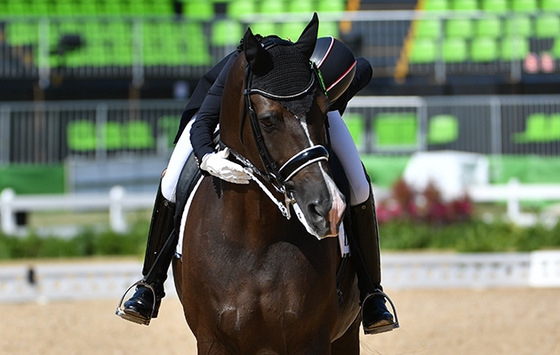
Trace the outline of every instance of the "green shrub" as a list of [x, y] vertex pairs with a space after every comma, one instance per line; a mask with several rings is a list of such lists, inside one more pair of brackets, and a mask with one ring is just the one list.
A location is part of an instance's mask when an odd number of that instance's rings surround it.
[[560, 247], [560, 224], [551, 229], [541, 225], [530, 227], [521, 227], [510, 223], [500, 222], [486, 223], [479, 220], [454, 224], [438, 225], [427, 223], [420, 224], [408, 221], [394, 220], [380, 224], [380, 230], [381, 248], [388, 250], [407, 250], [422, 249], [451, 250], [459, 252], [492, 252], [525, 251]]
[[79, 257], [98, 256], [121, 256], [142, 255], [145, 249], [146, 241], [147, 227], [145, 223], [139, 223], [132, 228], [130, 232], [123, 234], [117, 234], [111, 231], [106, 231], [96, 232], [91, 229], [85, 229], [75, 237], [71, 238], [62, 238], [54, 236], [44, 237], [40, 237], [32, 233], [24, 237], [7, 236], [0, 233], [0, 259], [43, 258]]
[[[526, 251], [560, 247], [560, 225], [550, 228], [540, 225], [526, 228], [503, 222], [486, 223], [476, 219], [450, 224], [441, 224], [395, 219], [380, 224], [380, 237], [382, 249], [386, 251], [421, 250], [441, 250], [461, 252], [493, 252]], [[25, 237], [14, 237], [0, 234], [0, 259], [43, 258], [83, 257], [96, 256], [143, 256], [146, 244], [148, 226], [145, 221], [134, 225], [128, 233], [119, 234], [109, 231], [95, 231], [91, 229], [85, 229], [74, 238], [42, 237], [32, 234]]]

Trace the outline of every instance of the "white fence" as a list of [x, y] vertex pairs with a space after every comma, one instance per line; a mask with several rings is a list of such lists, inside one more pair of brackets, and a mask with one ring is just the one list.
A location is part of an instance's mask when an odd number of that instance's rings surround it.
[[[126, 211], [148, 209], [152, 207], [155, 195], [150, 193], [128, 193], [120, 186], [114, 186], [108, 194], [97, 193], [93, 194], [41, 195], [27, 195], [17, 196], [12, 189], [4, 189], [0, 194], [0, 226], [3, 233], [10, 235], [23, 233], [16, 224], [15, 213], [22, 212], [67, 210], [74, 211], [109, 210], [110, 228], [118, 233], [127, 231]], [[511, 179], [508, 184], [494, 185], [475, 185], [468, 187], [467, 193], [474, 202], [507, 202], [507, 219], [521, 225], [533, 225], [537, 223], [555, 224], [558, 216], [544, 214], [540, 216], [521, 212], [520, 200], [543, 201], [560, 201], [560, 184], [521, 184], [515, 179]]]
[[507, 216], [508, 220], [521, 225], [533, 225], [540, 222], [549, 225], [557, 223], [557, 216], [550, 213], [545, 213], [539, 216], [534, 214], [524, 213], [521, 210], [520, 201], [560, 201], [560, 184], [520, 184], [516, 178], [511, 178], [507, 184], [493, 185], [484, 185], [470, 186], [467, 191], [471, 199], [476, 202], [507, 202]]
[[48, 211], [65, 210], [76, 211], [109, 210], [110, 226], [112, 230], [120, 233], [127, 231], [126, 211], [152, 208], [156, 194], [143, 193], [127, 194], [124, 188], [120, 186], [114, 186], [108, 194], [77, 194], [55, 195], [29, 195], [17, 196], [13, 190], [8, 188], [3, 190], [0, 195], [1, 231], [9, 235], [19, 234], [15, 218], [15, 214], [20, 211], [26, 212], [37, 211]]
[[[449, 254], [398, 254], [388, 253], [382, 255], [383, 273], [383, 284], [386, 289], [420, 289], [522, 287], [560, 287], [560, 250], [528, 253]], [[141, 262], [73, 263], [61, 262], [57, 263], [36, 261], [32, 263], [8, 266], [0, 266], [0, 303], [33, 302], [42, 302], [84, 299], [114, 299], [116, 308], [119, 299], [128, 287], [140, 278]], [[175, 296], [174, 284], [171, 273], [166, 283], [166, 291], [168, 295]]]

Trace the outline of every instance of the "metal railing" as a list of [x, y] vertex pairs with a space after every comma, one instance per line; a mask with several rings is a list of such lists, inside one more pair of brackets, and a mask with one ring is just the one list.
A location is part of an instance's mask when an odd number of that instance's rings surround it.
[[[512, 154], [533, 154], [545, 156], [560, 156], [560, 96], [465, 96], [443, 97], [355, 97], [349, 104], [344, 116], [361, 152], [365, 154], [408, 154], [419, 151], [453, 150], [491, 155]], [[141, 101], [67, 102], [38, 102], [0, 103], [0, 165], [17, 164], [58, 164], [69, 159], [102, 162], [117, 158], [143, 158], [168, 156], [171, 152], [179, 121], [186, 102], [178, 100], [145, 100]]]

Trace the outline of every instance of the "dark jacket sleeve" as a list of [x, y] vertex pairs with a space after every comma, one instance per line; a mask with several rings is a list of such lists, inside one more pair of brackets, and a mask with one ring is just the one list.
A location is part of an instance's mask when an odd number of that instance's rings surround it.
[[224, 66], [216, 80], [208, 92], [197, 114], [191, 129], [190, 134], [191, 142], [195, 156], [200, 163], [203, 156], [214, 151], [213, 134], [219, 122], [219, 117], [221, 105], [222, 94], [229, 70], [231, 66], [237, 57], [237, 51], [230, 56], [227, 62]]
[[237, 51], [234, 51], [225, 57], [217, 64], [213, 67], [199, 80], [193, 93], [182, 114], [179, 126], [178, 132], [173, 143], [177, 143], [183, 131], [188, 123], [201, 106], [209, 90], [230, 58]]
[[368, 60], [362, 57], [359, 57], [355, 59], [357, 62], [355, 75], [350, 85], [346, 91], [331, 105], [330, 109], [331, 111], [338, 110], [342, 116], [349, 101], [361, 90], [369, 84], [372, 78], [373, 70], [371, 65]]

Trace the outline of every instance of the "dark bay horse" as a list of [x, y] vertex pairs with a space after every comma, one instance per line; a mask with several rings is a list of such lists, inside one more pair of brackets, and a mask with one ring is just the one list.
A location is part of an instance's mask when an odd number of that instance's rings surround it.
[[[183, 235], [182, 258], [174, 261], [175, 282], [188, 324], [196, 337], [199, 354], [359, 354], [359, 294], [354, 270], [350, 263], [340, 269], [342, 259], [336, 235], [343, 215], [344, 198], [333, 182], [328, 161], [325, 121], [328, 104], [319, 76], [309, 61], [317, 36], [318, 21], [315, 15], [295, 44], [279, 41], [260, 42], [248, 29], [244, 37], [244, 51], [238, 56], [231, 69], [224, 89], [220, 120], [220, 141], [242, 165], [254, 172], [255, 180], [246, 185], [233, 184], [208, 176], [203, 179], [193, 197]], [[287, 94], [281, 84], [292, 80], [295, 86], [305, 78], [305, 87], [295, 87]], [[291, 65], [300, 69], [303, 59], [308, 72], [280, 72]], [[304, 114], [291, 112], [306, 103], [309, 107]], [[293, 207], [299, 218], [289, 218]], [[257, 73], [273, 73], [272, 79]]]

